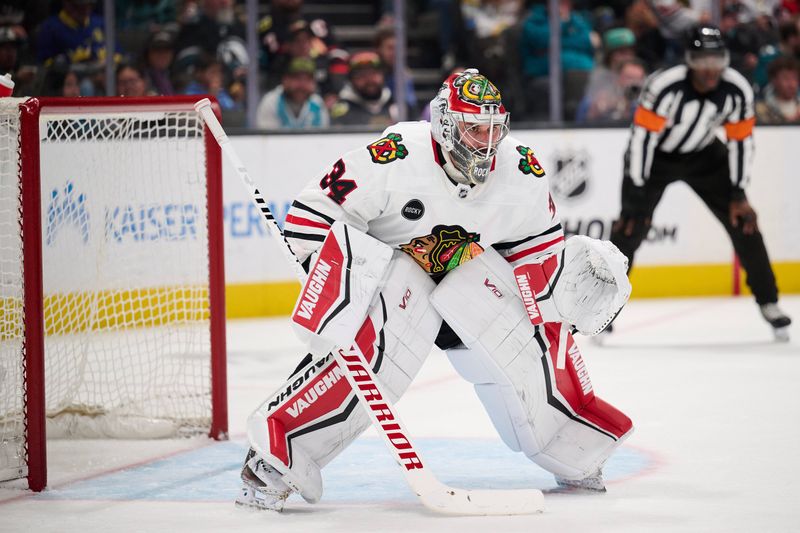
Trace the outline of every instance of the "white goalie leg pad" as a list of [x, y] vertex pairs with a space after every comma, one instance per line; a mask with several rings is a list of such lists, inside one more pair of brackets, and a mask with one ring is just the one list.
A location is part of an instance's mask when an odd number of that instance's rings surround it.
[[393, 252], [390, 246], [337, 220], [331, 228], [311, 267], [307, 280], [298, 297], [292, 316], [293, 328], [301, 339], [309, 343], [313, 353], [327, 353], [336, 345], [342, 346], [351, 342], [360, 328], [392, 258]]
[[450, 273], [438, 286], [431, 297], [434, 306], [467, 346], [448, 351], [448, 356], [458, 372], [475, 386], [476, 391], [503, 441], [514, 451], [521, 451], [533, 461], [557, 475], [572, 479], [590, 476], [601, 466], [630, 430], [630, 421], [611, 406], [594, 397], [590, 384], [582, 390], [580, 384], [590, 383], [572, 336], [567, 335], [573, 349], [559, 369], [556, 365], [559, 327], [555, 327], [556, 337], [552, 340], [544, 329], [532, 326], [519, 296], [511, 266], [495, 250], [489, 250]]
[[[317, 502], [322, 494], [322, 479], [319, 470], [337, 456], [370, 425], [370, 420], [331, 354], [310, 363], [294, 375], [262, 404], [248, 419], [248, 435], [251, 445], [262, 458], [283, 475], [283, 480], [309, 502]], [[383, 286], [376, 295], [366, 318], [354, 336], [357, 344], [375, 372], [391, 401], [396, 401], [404, 393], [428, 356], [441, 324], [441, 318], [430, 303], [429, 296], [436, 284], [403, 252], [396, 252], [390, 266]]]

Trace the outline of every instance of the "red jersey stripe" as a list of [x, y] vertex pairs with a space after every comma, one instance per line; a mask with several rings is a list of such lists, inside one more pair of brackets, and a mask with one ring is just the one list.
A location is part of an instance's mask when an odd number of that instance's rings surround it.
[[295, 224], [301, 226], [313, 227], [317, 228], [326, 229], [330, 229], [331, 225], [323, 222], [319, 222], [315, 221], [309, 219], [291, 215], [286, 215], [286, 222], [288, 223]]
[[550, 241], [516, 253], [506, 257], [506, 260], [510, 263], [514, 262], [522, 258], [535, 253], [539, 252], [564, 240], [563, 236], [562, 236]]

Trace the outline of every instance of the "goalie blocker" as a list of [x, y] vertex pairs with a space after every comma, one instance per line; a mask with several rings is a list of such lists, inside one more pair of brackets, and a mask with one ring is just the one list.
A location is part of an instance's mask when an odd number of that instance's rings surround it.
[[[443, 316], [467, 346], [448, 351], [448, 356], [460, 374], [473, 384], [502, 439], [512, 450], [520, 451], [548, 470], [563, 478], [578, 479], [593, 474], [631, 431], [632, 425], [626, 416], [596, 397], [574, 338], [555, 322], [533, 327], [519, 296], [511, 266], [492, 248], [447, 275], [438, 288], [407, 254], [395, 252], [389, 262], [389, 247], [337, 221], [323, 246], [296, 305], [293, 320], [299, 332], [318, 348], [352, 344], [353, 338], [394, 402], [404, 393], [430, 352]], [[340, 454], [370, 423], [331, 354], [306, 363], [253, 413], [248, 422], [248, 435], [253, 449], [280, 473], [286, 484], [312, 503], [323, 495], [320, 469]], [[575, 269], [561, 268], [562, 281], [572, 281]], [[397, 446], [402, 446], [403, 435], [397, 435]]]

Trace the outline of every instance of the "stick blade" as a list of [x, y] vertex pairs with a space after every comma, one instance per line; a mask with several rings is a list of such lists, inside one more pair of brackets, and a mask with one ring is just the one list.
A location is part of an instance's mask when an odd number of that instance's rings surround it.
[[516, 515], [540, 513], [544, 511], [544, 497], [542, 492], [537, 489], [503, 490], [473, 490], [457, 489], [442, 485], [442, 488], [434, 491], [417, 494], [427, 508], [440, 513], [452, 515]]

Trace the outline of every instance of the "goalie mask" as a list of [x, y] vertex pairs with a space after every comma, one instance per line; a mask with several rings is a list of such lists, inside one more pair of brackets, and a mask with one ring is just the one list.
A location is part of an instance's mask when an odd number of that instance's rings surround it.
[[447, 153], [452, 164], [458, 172], [449, 175], [458, 181], [467, 184], [480, 184], [486, 180], [498, 147], [508, 132], [509, 115], [503, 106], [500, 92], [495, 85], [475, 69], [468, 69], [461, 73], [451, 75], [444, 83], [436, 96], [431, 102], [431, 132], [434, 139]]

